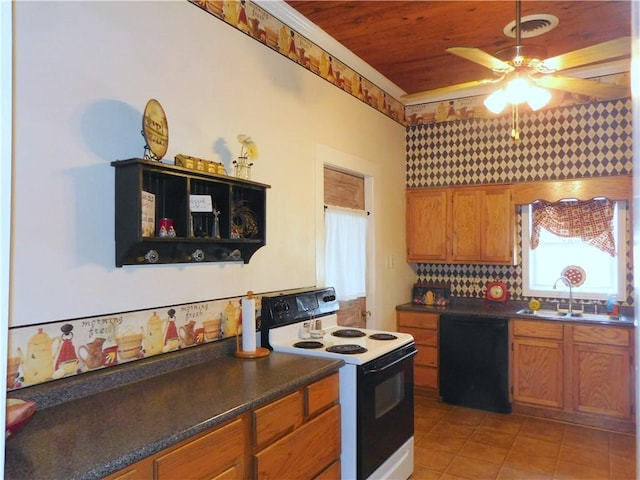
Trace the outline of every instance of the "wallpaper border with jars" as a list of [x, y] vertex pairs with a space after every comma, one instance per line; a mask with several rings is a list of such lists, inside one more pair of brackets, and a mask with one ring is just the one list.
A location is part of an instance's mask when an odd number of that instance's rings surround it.
[[[35, 325], [10, 328], [8, 334], [7, 390], [11, 391], [100, 369], [107, 368], [153, 356], [222, 340], [242, 333], [241, 304], [242, 296], [221, 299], [80, 318]], [[261, 310], [261, 296], [254, 296], [256, 307], [256, 318], [259, 326]]]
[[[239, 30], [327, 81], [404, 126], [450, 122], [462, 119], [479, 118], [495, 118], [506, 114], [496, 115], [487, 110], [483, 103], [486, 95], [474, 96], [449, 100], [406, 106], [368, 79], [257, 5], [248, 0], [187, 0], [199, 8]], [[590, 103], [598, 99], [592, 97], [553, 90], [552, 98], [544, 110], [554, 107]], [[599, 81], [630, 86], [630, 73], [593, 77]], [[520, 107], [524, 113], [531, 111], [526, 107]]]

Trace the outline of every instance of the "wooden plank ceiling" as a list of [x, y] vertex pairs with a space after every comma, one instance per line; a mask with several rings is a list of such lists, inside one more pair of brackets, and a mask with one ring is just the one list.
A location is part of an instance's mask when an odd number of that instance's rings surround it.
[[[507, 37], [503, 32], [504, 27], [515, 19], [515, 1], [310, 1], [286, 0], [287, 4], [318, 26], [406, 92], [413, 93], [491, 77], [491, 72], [485, 67], [446, 52], [446, 48], [457, 46], [479, 48], [491, 54], [516, 44], [515, 39]], [[547, 58], [563, 53], [631, 34], [631, 1], [522, 1], [521, 6], [522, 19], [535, 14], [552, 14], [560, 20], [558, 26], [541, 35], [522, 39], [521, 44], [543, 45], [547, 50]]]

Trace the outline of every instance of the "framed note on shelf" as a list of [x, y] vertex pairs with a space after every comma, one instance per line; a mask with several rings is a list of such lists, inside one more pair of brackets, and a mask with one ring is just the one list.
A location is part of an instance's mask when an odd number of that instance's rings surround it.
[[143, 237], [149, 237], [154, 236], [155, 230], [155, 195], [146, 191], [142, 191], [141, 200], [141, 229]]

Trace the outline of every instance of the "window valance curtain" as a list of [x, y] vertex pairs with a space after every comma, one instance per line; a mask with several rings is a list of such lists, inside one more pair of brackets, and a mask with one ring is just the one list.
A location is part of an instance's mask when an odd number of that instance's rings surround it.
[[544, 228], [557, 236], [568, 238], [579, 238], [586, 243], [614, 256], [616, 252], [613, 230], [613, 222], [614, 202], [607, 199], [599, 199], [586, 201], [567, 201], [551, 203], [544, 201], [538, 201], [532, 204], [532, 219], [531, 249], [535, 249], [539, 245], [540, 228]]
[[325, 246], [326, 286], [334, 286], [338, 300], [348, 300], [360, 297], [366, 296], [366, 247], [367, 213], [363, 211], [328, 206], [325, 210], [326, 248]]

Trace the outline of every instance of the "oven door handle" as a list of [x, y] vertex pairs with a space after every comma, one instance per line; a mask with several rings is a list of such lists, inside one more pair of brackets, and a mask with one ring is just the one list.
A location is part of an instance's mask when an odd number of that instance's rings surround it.
[[364, 375], [371, 374], [376, 374], [382, 372], [415, 355], [418, 353], [417, 349], [413, 349], [405, 355], [395, 360], [388, 364], [387, 364], [380, 368], [364, 368]]

